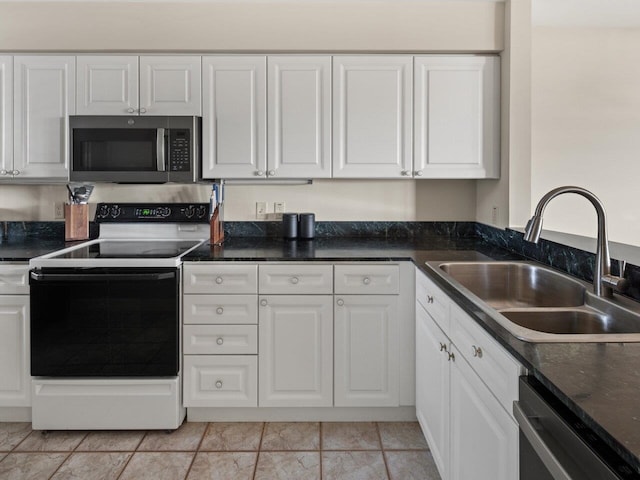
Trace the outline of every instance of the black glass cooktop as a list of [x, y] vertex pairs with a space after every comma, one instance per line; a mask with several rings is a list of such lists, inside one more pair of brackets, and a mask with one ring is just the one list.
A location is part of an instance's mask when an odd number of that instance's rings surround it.
[[60, 259], [132, 258], [172, 258], [180, 256], [193, 247], [200, 243], [199, 241], [189, 240], [134, 241], [103, 240], [97, 243], [86, 245], [56, 256], [53, 258]]

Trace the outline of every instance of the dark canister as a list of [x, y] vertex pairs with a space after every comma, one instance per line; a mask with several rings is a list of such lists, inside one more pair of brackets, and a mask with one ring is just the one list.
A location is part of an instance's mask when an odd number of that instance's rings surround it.
[[300, 213], [298, 216], [298, 238], [303, 239], [313, 239], [315, 235], [315, 213]]
[[297, 238], [298, 234], [298, 214], [294, 213], [283, 213], [282, 220], [282, 234], [283, 238], [288, 239], [293, 239]]

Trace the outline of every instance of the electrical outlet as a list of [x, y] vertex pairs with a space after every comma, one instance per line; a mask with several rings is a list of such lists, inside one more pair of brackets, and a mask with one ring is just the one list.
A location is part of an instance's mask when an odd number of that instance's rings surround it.
[[275, 202], [274, 205], [274, 214], [275, 220], [282, 220], [283, 214], [285, 211], [285, 203], [286, 202], [283, 201], [279, 202]]
[[64, 219], [64, 202], [55, 202], [54, 205], [54, 219], [57, 220]]
[[498, 220], [498, 213], [499, 213], [497, 205], [492, 207], [491, 221], [492, 225], [497, 226]]
[[267, 215], [267, 203], [265, 202], [256, 202], [256, 219], [266, 219]]

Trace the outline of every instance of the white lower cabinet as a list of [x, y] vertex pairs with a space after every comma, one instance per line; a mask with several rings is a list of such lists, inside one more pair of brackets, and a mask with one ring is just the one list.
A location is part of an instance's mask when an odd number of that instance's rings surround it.
[[398, 340], [397, 295], [336, 295], [335, 312], [335, 406], [399, 406], [398, 366], [399, 351]]
[[29, 269], [27, 265], [6, 264], [0, 266], [0, 407], [27, 407], [31, 405], [30, 346], [29, 325], [30, 319], [29, 312], [30, 308], [29, 297], [28, 274]]
[[333, 402], [333, 297], [329, 295], [269, 295], [260, 297], [259, 318], [259, 406], [305, 406], [309, 407], [332, 406]]
[[[416, 404], [416, 414], [443, 480], [465, 480], [471, 478], [498, 480], [512, 480], [518, 477], [518, 428], [509, 407], [517, 397], [517, 389], [511, 387], [517, 384], [518, 376], [524, 373], [522, 366], [517, 362], [421, 272], [417, 270], [416, 287]], [[438, 298], [437, 321], [419, 299]], [[426, 304], [432, 309], [434, 300]]]

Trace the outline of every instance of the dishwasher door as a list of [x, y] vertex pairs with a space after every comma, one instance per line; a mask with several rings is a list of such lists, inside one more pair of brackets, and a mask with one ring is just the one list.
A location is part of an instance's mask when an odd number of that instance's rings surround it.
[[522, 376], [519, 382], [519, 402], [514, 402], [513, 411], [520, 428], [520, 480], [617, 480], [640, 479], [640, 474], [634, 472], [632, 468], [598, 437], [576, 416], [571, 412], [538, 381], [534, 378]]

